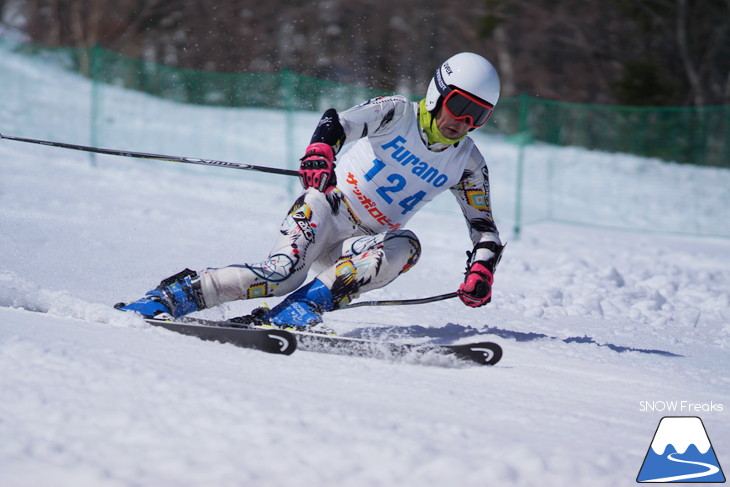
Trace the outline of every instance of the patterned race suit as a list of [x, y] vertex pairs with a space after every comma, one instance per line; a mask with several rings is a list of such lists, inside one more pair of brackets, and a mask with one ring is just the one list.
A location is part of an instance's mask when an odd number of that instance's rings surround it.
[[[231, 300], [286, 295], [302, 285], [310, 268], [318, 272], [317, 278], [332, 291], [336, 306], [342, 306], [361, 293], [385, 286], [416, 263], [420, 255], [420, 244], [416, 235], [403, 227], [417, 211], [448, 188], [456, 198], [466, 219], [472, 243], [494, 242], [501, 245], [490, 207], [488, 170], [483, 157], [470, 138], [466, 137], [454, 145], [428, 144], [419, 120], [419, 105], [399, 96], [377, 98], [338, 114], [333, 110], [326, 111], [311, 141], [326, 142], [338, 150], [345, 141], [354, 143], [341, 156], [336, 168], [338, 187], [327, 195], [310, 188], [300, 195], [280, 227], [280, 236], [265, 262], [207, 269], [201, 273], [201, 284], [206, 306], [211, 307]], [[494, 256], [488, 248], [479, 247], [472, 259], [488, 260]]]

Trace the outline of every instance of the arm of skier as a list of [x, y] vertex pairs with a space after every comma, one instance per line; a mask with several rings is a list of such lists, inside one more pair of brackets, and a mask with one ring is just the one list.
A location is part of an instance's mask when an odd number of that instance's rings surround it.
[[405, 97], [399, 96], [375, 98], [340, 113], [333, 108], [328, 109], [323, 115], [318, 124], [302, 159], [299, 171], [302, 184], [306, 188], [313, 187], [324, 193], [330, 192], [337, 184], [335, 172], [335, 157], [347, 141], [353, 141], [366, 136], [370, 133], [387, 130], [395, 118], [403, 115], [410, 106], [410, 102]]
[[334, 189], [337, 183], [335, 171], [335, 157], [346, 141], [346, 134], [339, 120], [338, 112], [333, 108], [329, 108], [322, 116], [317, 126], [304, 155], [300, 160], [299, 174], [301, 183], [305, 189], [312, 187], [324, 193], [328, 193]]
[[467, 258], [465, 278], [457, 293], [464, 304], [471, 307], [477, 307], [485, 305], [491, 301], [493, 277], [497, 265], [501, 257], [503, 248], [496, 225], [494, 221], [491, 208], [488, 170], [484, 160], [478, 149], [474, 147], [460, 182], [450, 189], [459, 203], [465, 217], [473, 247], [472, 251], [467, 252]]

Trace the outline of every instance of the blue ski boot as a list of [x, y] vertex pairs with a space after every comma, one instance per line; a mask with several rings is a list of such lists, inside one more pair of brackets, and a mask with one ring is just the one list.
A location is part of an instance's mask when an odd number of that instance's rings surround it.
[[136, 312], [146, 318], [167, 319], [172, 319], [206, 308], [204, 301], [198, 275], [194, 270], [186, 269], [179, 273], [164, 280], [154, 289], [146, 293], [144, 297], [128, 304], [119, 303], [114, 307], [120, 310]]
[[322, 324], [322, 314], [334, 308], [333, 296], [330, 290], [318, 279], [314, 279], [288, 296], [280, 303], [261, 317], [261, 321], [283, 328], [293, 328], [300, 331], [311, 331], [334, 334], [334, 331]]

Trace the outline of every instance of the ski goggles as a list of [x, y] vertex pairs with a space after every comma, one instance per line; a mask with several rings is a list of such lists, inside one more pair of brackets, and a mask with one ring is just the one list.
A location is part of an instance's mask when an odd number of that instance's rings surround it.
[[466, 120], [472, 128], [478, 128], [485, 124], [491, 115], [494, 107], [493, 105], [459, 89], [451, 89], [444, 97], [443, 104], [450, 116], [457, 120]]

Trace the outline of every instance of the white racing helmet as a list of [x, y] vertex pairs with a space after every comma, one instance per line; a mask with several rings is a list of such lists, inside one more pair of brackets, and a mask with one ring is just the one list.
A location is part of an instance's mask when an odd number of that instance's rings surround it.
[[496, 70], [490, 62], [480, 55], [468, 52], [454, 55], [443, 63], [437, 70], [430, 82], [426, 96], [426, 109], [434, 114], [444, 102], [451, 115], [458, 119], [466, 118], [474, 129], [484, 124], [491, 114], [492, 110], [498, 101], [500, 93], [500, 81]]

